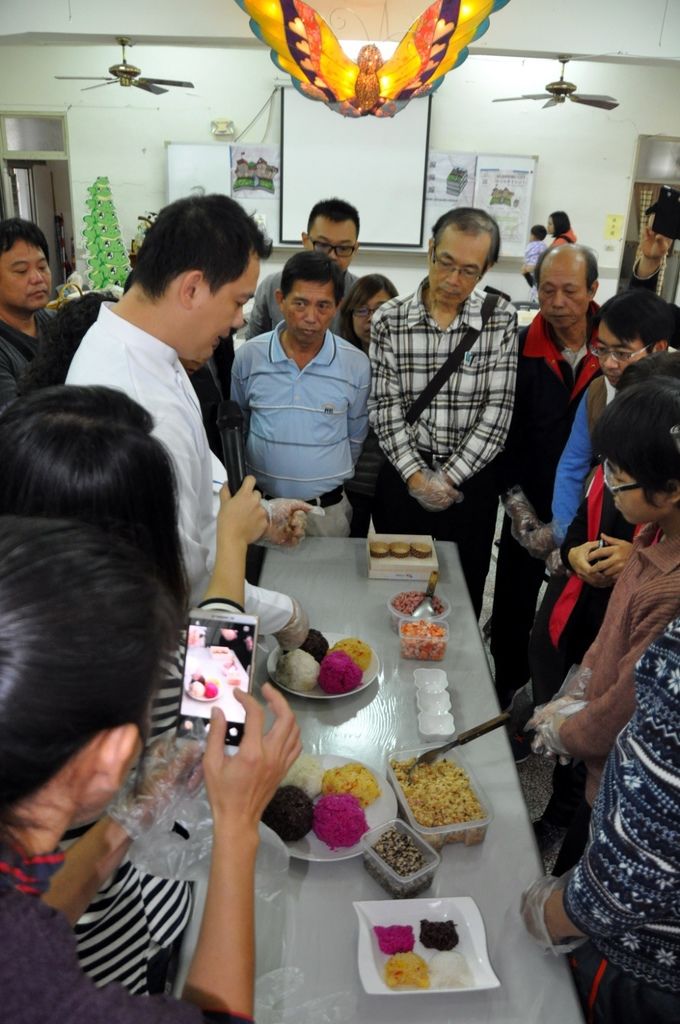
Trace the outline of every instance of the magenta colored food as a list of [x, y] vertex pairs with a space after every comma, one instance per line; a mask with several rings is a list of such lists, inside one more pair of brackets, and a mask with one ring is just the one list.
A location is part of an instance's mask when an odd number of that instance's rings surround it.
[[361, 685], [363, 678], [362, 670], [344, 651], [335, 651], [326, 655], [321, 661], [319, 674], [317, 682], [319, 687], [327, 693], [334, 694], [349, 692]]
[[348, 794], [329, 794], [318, 799], [314, 806], [313, 819], [313, 831], [318, 838], [332, 849], [354, 846], [368, 829], [368, 826], [364, 812], [357, 798]]
[[387, 955], [404, 952], [412, 952], [415, 944], [415, 938], [413, 930], [411, 926], [392, 925], [394, 926], [374, 926], [374, 930], [378, 943], [381, 952]]
[[[421, 603], [425, 596], [424, 591], [406, 591], [398, 594], [392, 599], [391, 604], [395, 611], [402, 615], [410, 616], [418, 605]], [[432, 601], [436, 616], [442, 614], [445, 610], [445, 604], [435, 595], [433, 595]]]

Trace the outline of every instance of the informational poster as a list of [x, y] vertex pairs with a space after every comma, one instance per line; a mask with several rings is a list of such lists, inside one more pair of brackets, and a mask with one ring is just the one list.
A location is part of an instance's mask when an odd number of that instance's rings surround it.
[[442, 203], [448, 208], [473, 205], [477, 156], [473, 154], [430, 151], [428, 157], [426, 188], [426, 201], [436, 203]]
[[278, 241], [277, 232], [279, 217], [280, 191], [280, 147], [275, 145], [250, 145], [232, 144], [230, 148], [231, 160], [231, 195], [250, 213], [254, 215], [267, 235], [274, 241]]
[[501, 255], [507, 257], [521, 257], [525, 251], [530, 225], [531, 206], [536, 160], [530, 157], [492, 156], [480, 155], [477, 159], [474, 205], [485, 210], [497, 220], [501, 234]]

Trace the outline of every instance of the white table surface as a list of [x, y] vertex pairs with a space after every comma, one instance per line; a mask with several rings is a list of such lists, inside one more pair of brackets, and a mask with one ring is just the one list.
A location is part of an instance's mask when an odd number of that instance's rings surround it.
[[[308, 1007], [298, 1018], [311, 1022], [330, 1019], [356, 1024], [482, 1024], [581, 1023], [582, 1018], [565, 960], [542, 954], [526, 933], [518, 912], [521, 891], [543, 872], [505, 732], [503, 728], [464, 747], [465, 758], [490, 800], [494, 816], [482, 845], [449, 844], [442, 849], [442, 862], [432, 887], [419, 896], [472, 896], [485, 922], [489, 959], [501, 982], [500, 988], [469, 994], [365, 995], [357, 968], [357, 923], [352, 901], [388, 899], [388, 895], [365, 871], [361, 858], [329, 863], [310, 863], [291, 859], [283, 934], [258, 936], [259, 971], [292, 966], [305, 974], [303, 987], [280, 1002], [280, 1012], [270, 1019], [288, 1020], [293, 1007], [336, 994], [336, 1005], [345, 1007], [341, 1016], [327, 1018]], [[324, 702], [289, 696], [301, 726], [305, 753], [351, 756], [384, 773], [386, 759], [391, 750], [425, 745], [417, 730], [413, 669], [439, 666], [447, 671], [457, 733], [499, 713], [494, 690], [454, 544], [436, 542], [440, 571], [439, 589], [451, 602], [449, 649], [445, 662], [434, 663], [400, 660], [398, 636], [391, 630], [386, 600], [402, 589], [420, 589], [419, 583], [367, 579], [366, 541], [308, 537], [298, 552], [267, 550], [261, 585], [295, 595], [309, 612], [314, 628], [360, 637], [377, 650], [383, 666], [378, 681], [354, 697]], [[259, 658], [257, 680], [266, 679], [265, 658]], [[399, 920], [399, 900], [395, 900], [395, 923]]]

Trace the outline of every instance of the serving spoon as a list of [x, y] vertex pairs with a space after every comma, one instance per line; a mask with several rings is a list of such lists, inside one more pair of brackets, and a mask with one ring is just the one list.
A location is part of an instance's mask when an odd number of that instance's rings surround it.
[[425, 593], [423, 598], [413, 611], [410, 617], [415, 619], [430, 618], [436, 615], [436, 612], [432, 600], [438, 580], [438, 570], [433, 570], [430, 575]]
[[503, 725], [509, 720], [510, 716], [509, 712], [504, 712], [462, 733], [454, 740], [444, 745], [426, 751], [419, 756], [409, 770], [409, 777], [419, 764], [431, 764], [442, 754], [458, 746], [463, 745], [492, 731]]

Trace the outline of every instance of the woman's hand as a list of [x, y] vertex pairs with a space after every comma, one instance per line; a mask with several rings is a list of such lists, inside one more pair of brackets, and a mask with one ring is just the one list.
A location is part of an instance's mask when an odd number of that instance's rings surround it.
[[601, 533], [601, 538], [607, 543], [597, 550], [597, 557], [592, 560], [598, 572], [613, 582], [618, 577], [625, 566], [632, 552], [633, 543]]
[[607, 587], [612, 585], [613, 581], [599, 571], [599, 563], [594, 564], [593, 556], [602, 550], [598, 541], [588, 541], [569, 550], [567, 557], [571, 568], [581, 581], [595, 587]]
[[240, 542], [247, 546], [260, 538], [267, 528], [268, 522], [266, 512], [261, 503], [261, 494], [256, 488], [255, 478], [249, 475], [245, 477], [240, 488], [232, 498], [226, 483], [220, 490], [220, 508], [217, 520], [217, 558], [222, 546], [235, 542]]

